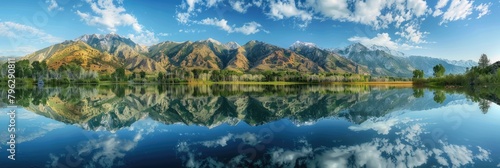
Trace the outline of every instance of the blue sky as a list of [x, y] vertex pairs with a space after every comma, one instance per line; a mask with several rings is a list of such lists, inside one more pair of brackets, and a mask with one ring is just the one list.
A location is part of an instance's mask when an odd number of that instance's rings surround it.
[[482, 53], [487, 54], [492, 61], [500, 61], [500, 19], [499, 15], [500, 1], [470, 0], [441, 0], [435, 1], [413, 0], [206, 0], [171, 0], [167, 1], [145, 0], [20, 0], [4, 2], [0, 9], [0, 56], [20, 56], [66, 40], [74, 39], [84, 34], [101, 34], [114, 33], [130, 38], [140, 44], [149, 45], [164, 41], [193, 41], [213, 38], [224, 43], [234, 41], [242, 45], [251, 40], [259, 40], [286, 48], [296, 41], [311, 42], [322, 48], [341, 48], [357, 41], [366, 45], [381, 45], [412, 55], [421, 55], [455, 60], [462, 59], [477, 60]]

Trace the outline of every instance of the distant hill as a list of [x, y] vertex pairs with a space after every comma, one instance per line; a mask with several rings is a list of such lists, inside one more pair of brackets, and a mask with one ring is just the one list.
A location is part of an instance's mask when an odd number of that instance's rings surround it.
[[317, 46], [312, 43], [308, 43], [298, 41], [290, 46], [290, 49], [304, 56], [313, 61], [318, 63], [325, 71], [331, 72], [344, 73], [355, 72], [361, 74], [368, 74], [370, 73], [368, 68], [344, 57], [343, 57], [332, 51], [318, 48]]
[[424, 70], [424, 74], [428, 77], [433, 75], [433, 67], [438, 64], [442, 64], [445, 68], [446, 70], [445, 74], [461, 74], [466, 72], [466, 68], [471, 66], [460, 66], [452, 64], [450, 64], [448, 60], [441, 59], [428, 57], [420, 56], [409, 56], [408, 58], [411, 64], [417, 69], [419, 69]]

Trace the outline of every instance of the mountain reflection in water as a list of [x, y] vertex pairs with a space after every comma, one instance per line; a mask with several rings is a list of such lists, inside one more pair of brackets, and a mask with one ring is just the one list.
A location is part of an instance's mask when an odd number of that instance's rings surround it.
[[[133, 86], [105, 85], [97, 87], [68, 87], [21, 89], [16, 90], [19, 105], [25, 107], [19, 109], [18, 144], [18, 161], [12, 162], [4, 158], [0, 159], [13, 166], [68, 167], [133, 167], [156, 166], [191, 167], [372, 167], [462, 166], [487, 167], [495, 166], [500, 162], [499, 147], [490, 142], [500, 140], [500, 133], [490, 131], [500, 124], [494, 121], [499, 115], [499, 106], [486, 100], [457, 93], [448, 94], [444, 91], [415, 88], [397, 88], [380, 86], [352, 85], [167, 85]], [[7, 141], [8, 137], [1, 135], [0, 140]], [[8, 122], [4, 119], [0, 119], [1, 125]], [[2, 145], [2, 151], [8, 146]]]

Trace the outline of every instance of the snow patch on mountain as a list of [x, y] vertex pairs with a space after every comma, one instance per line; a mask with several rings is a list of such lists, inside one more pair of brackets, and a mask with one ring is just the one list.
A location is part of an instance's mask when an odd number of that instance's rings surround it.
[[290, 49], [294, 50], [295, 49], [304, 47], [313, 48], [317, 48], [316, 44], [308, 42], [305, 42], [297, 41], [293, 43], [290, 47]]
[[238, 43], [234, 42], [229, 42], [224, 45], [225, 46], [230, 49], [236, 49], [240, 47], [241, 47]]

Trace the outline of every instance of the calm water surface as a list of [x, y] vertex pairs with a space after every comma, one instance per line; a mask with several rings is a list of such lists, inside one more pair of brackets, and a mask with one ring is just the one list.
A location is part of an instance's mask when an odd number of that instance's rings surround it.
[[281, 86], [252, 86], [236, 85], [186, 86], [182, 85], [160, 86], [134, 86], [65, 87], [22, 89], [16, 90], [17, 109], [15, 162], [9, 159], [6, 142], [10, 139], [6, 133], [8, 125], [7, 104], [2, 103], [0, 116], [1, 136], [0, 167], [86, 167], [90, 168], [107, 167], [432, 167], [500, 167], [500, 106], [485, 100], [473, 101], [466, 95], [456, 93], [452, 94], [437, 90], [362, 86], [307, 86], [303, 85]]

